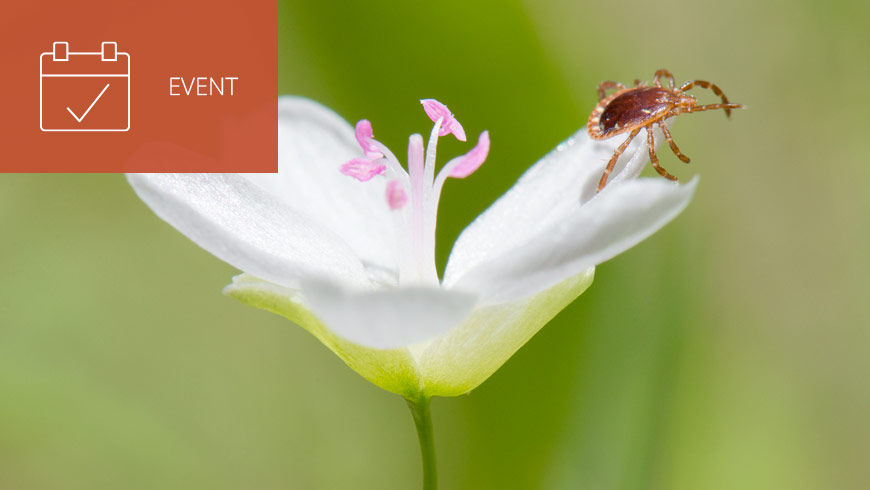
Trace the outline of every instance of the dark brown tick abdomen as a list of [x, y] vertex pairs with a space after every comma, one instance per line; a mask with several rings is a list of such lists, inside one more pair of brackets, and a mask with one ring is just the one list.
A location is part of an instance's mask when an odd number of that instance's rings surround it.
[[599, 125], [602, 132], [605, 137], [609, 135], [627, 131], [643, 125], [662, 116], [673, 105], [669, 92], [663, 88], [653, 87], [642, 87], [628, 90], [610, 101], [601, 115]]

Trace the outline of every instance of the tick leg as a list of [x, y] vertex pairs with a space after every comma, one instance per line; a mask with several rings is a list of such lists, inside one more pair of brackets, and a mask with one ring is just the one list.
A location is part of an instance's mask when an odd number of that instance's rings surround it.
[[726, 104], [711, 104], [696, 106], [689, 108], [680, 108], [676, 109], [673, 113], [675, 115], [686, 113], [691, 113], [719, 109], [724, 109], [726, 113], [730, 113], [730, 109], [738, 109], [746, 107], [741, 104], [728, 103]]
[[624, 142], [617, 148], [607, 165], [601, 178], [596, 192], [600, 192], [606, 184], [609, 175], [612, 171], [619, 157], [625, 150], [629, 144], [639, 132], [641, 128], [637, 128], [631, 132]]
[[671, 149], [676, 156], [682, 161], [687, 164], [690, 162], [690, 158], [681, 153], [681, 152], [673, 140], [672, 136], [669, 130], [664, 122], [660, 120], [658, 124], [662, 131]]
[[675, 90], [675, 80], [673, 75], [667, 70], [663, 69], [658, 69], [655, 74], [654, 82], [657, 87], [661, 87], [660, 78], [663, 77], [667, 77], [669, 82], [669, 87], [671, 91]]
[[651, 163], [655, 170], [662, 176], [668, 179], [674, 181], [678, 181], [677, 177], [670, 174], [663, 168], [659, 165], [657, 156], [656, 156], [654, 148], [654, 140], [653, 133], [651, 125], [647, 127], [647, 141], [649, 154]]
[[[715, 94], [721, 98], [723, 104], [728, 105], [729, 101], [720, 88], [716, 85], [710, 82], [702, 80], [694, 80], [684, 83], [679, 89], [680, 93], [690, 90], [696, 85], [706, 89], [711, 89]], [[730, 117], [730, 107], [724, 107], [726, 116]]]
[[607, 89], [616, 88], [620, 90], [627, 88], [622, 83], [611, 81], [604, 81], [599, 84], [598, 91], [598, 95], [599, 101], [605, 99], [605, 92]]

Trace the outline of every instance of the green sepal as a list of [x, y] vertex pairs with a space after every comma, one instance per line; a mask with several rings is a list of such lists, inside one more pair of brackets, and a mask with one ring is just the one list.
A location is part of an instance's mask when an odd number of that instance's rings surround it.
[[273, 312], [290, 320], [308, 331], [346, 363], [349, 367], [374, 384], [388, 391], [413, 399], [419, 397], [419, 379], [414, 361], [407, 348], [383, 350], [365, 347], [346, 340], [338, 336], [325, 327], [303, 303], [299, 291], [281, 287], [245, 274], [234, 277], [233, 282], [224, 289], [224, 293], [247, 305]]
[[561, 310], [586, 290], [593, 281], [594, 267], [532, 297], [497, 305], [486, 305], [476, 308], [460, 325], [433, 339], [404, 348], [390, 349], [378, 349], [367, 347], [345, 340], [326, 328], [305, 305], [302, 294], [297, 290], [281, 287], [246, 274], [239, 275], [224, 289], [224, 293], [248, 305], [278, 314], [303, 327], [336, 354], [352, 369], [377, 386], [411, 400], [434, 396], [457, 396], [468, 392], [480, 385]]

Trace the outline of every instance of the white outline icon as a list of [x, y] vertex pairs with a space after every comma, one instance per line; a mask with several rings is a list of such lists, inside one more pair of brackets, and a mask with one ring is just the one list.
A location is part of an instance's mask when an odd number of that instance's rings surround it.
[[[70, 52], [68, 42], [53, 42], [53, 52], [45, 52], [40, 54], [40, 129], [45, 132], [125, 132], [130, 130], [130, 101], [131, 97], [130, 86], [130, 54], [125, 52], [117, 52], [117, 42], [103, 42], [101, 52]], [[127, 109], [126, 127], [95, 129], [73, 128], [46, 128], [43, 119], [44, 115], [43, 108], [43, 87], [45, 78], [57, 78], [80, 77], [117, 78], [126, 79]], [[97, 56], [102, 62], [114, 62], [119, 61], [119, 57], [126, 57], [126, 68], [125, 73], [110, 73], [106, 74], [94, 73], [83, 74], [79, 73], [44, 73], [45, 58], [49, 57], [50, 61], [59, 62], [69, 62], [72, 56]], [[86, 117], [111, 86], [113, 82], [108, 82], [79, 117], [70, 105], [65, 108], [74, 119], [79, 125]]]

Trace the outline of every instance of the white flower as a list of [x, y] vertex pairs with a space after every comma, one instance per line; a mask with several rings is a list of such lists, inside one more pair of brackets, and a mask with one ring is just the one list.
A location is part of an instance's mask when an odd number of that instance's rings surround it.
[[282, 97], [279, 101], [279, 172], [275, 174], [132, 174], [127, 177], [138, 195], [161, 217], [205, 249], [243, 271], [224, 291], [244, 303], [283, 315], [308, 330], [360, 374], [382, 388], [412, 398], [459, 395], [477, 387], [554, 316], [592, 283], [594, 266], [637, 244], [675, 217], [688, 204], [697, 182], [679, 186], [662, 179], [634, 179], [648, 160], [645, 144], [632, 143], [604, 191], [594, 194], [603, 167], [620, 141], [593, 142], [582, 129], [529, 169], [512, 188], [464, 230], [454, 246], [443, 278], [439, 280], [434, 261], [436, 214], [441, 187], [447, 177], [465, 178], [484, 162], [490, 145], [486, 131], [468, 154], [450, 161], [435, 175], [435, 151], [438, 137], [451, 134], [464, 141], [466, 132], [444, 105], [430, 99], [421, 102], [434, 124], [425, 153], [421, 135], [410, 136], [407, 173], [387, 147], [372, 138], [371, 124], [362, 120], [355, 129], [330, 110], [306, 98]]

